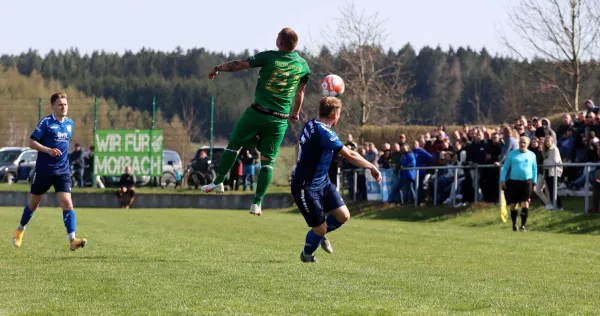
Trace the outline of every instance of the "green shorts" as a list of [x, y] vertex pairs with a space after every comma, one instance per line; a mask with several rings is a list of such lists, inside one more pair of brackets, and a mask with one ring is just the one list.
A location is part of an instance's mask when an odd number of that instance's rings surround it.
[[261, 113], [249, 107], [242, 115], [242, 116], [237, 122], [231, 135], [227, 149], [239, 151], [242, 147], [257, 148], [261, 155], [268, 158], [272, 161], [274, 161], [278, 153], [281, 144], [284, 138], [288, 123], [288, 119], [277, 118], [267, 114]]

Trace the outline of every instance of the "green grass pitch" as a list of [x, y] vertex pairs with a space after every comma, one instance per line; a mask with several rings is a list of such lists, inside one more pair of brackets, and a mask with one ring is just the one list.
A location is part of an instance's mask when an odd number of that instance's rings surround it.
[[[571, 212], [551, 213], [538, 209], [532, 210], [528, 233], [513, 233], [509, 224], [501, 224], [497, 208], [472, 211], [448, 215], [433, 211], [414, 212], [412, 208], [368, 210], [329, 236], [335, 253], [317, 252], [319, 264], [303, 264], [298, 259], [307, 229], [300, 214], [290, 211], [265, 211], [262, 217], [253, 217], [245, 211], [122, 209], [76, 209], [79, 235], [88, 238], [90, 244], [84, 249], [69, 253], [60, 209], [41, 208], [27, 227], [22, 248], [14, 250], [11, 240], [22, 210], [18, 208], [0, 208], [0, 315], [26, 314], [83, 315], [233, 314], [244, 315], [420, 315], [497, 314], [532, 315], [596, 314], [600, 311], [599, 286], [600, 242], [598, 216], [583, 217]], [[576, 233], [585, 228], [586, 234]]]

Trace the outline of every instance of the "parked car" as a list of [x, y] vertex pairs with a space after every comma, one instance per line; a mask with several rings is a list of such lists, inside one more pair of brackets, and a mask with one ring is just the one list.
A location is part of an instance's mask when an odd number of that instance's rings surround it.
[[179, 170], [183, 177], [183, 164], [179, 155], [176, 151], [170, 150], [163, 150], [163, 171], [162, 176], [160, 180], [161, 187], [175, 187], [176, 181], [176, 174]]
[[[0, 149], [0, 178], [2, 183], [13, 183], [19, 181], [28, 181], [32, 178], [35, 168], [38, 152], [28, 147], [4, 147]], [[17, 169], [20, 161], [24, 161], [23, 167], [28, 168], [27, 172], [28, 174], [27, 179], [17, 179], [18, 171]]]

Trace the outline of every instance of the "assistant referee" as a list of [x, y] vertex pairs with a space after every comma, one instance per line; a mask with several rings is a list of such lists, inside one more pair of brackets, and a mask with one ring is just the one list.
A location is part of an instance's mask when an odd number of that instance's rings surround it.
[[535, 189], [537, 181], [537, 164], [535, 154], [527, 149], [531, 140], [525, 136], [519, 138], [519, 149], [509, 152], [503, 164], [501, 175], [501, 187], [505, 190], [507, 203], [511, 205], [511, 217], [513, 225], [513, 231], [517, 231], [517, 223], [518, 205], [521, 204], [521, 231], [526, 233], [526, 226], [528, 215], [529, 202], [532, 193]]

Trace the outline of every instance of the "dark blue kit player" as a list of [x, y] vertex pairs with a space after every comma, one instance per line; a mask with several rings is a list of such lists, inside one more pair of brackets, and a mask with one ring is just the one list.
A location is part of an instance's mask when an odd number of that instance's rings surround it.
[[[297, 205], [311, 230], [307, 233], [305, 245], [300, 257], [303, 262], [317, 262], [314, 253], [320, 245], [323, 250], [329, 253], [334, 252], [331, 243], [324, 235], [341, 227], [350, 217], [350, 213], [341, 196], [329, 179], [328, 171], [332, 158], [336, 155], [340, 155], [353, 165], [370, 170], [372, 176], [380, 183], [381, 175], [376, 166], [366, 160], [355, 151], [351, 151], [341, 143], [338, 136], [331, 128], [337, 124], [341, 114], [342, 102], [334, 97], [325, 97], [320, 100], [319, 109], [319, 118], [308, 121], [305, 125], [299, 137], [299, 142], [297, 146], [297, 158], [296, 171], [291, 186], [291, 191]], [[325, 213], [329, 213], [326, 219]]]
[[67, 95], [63, 93], [56, 93], [51, 96], [50, 101], [53, 113], [40, 121], [31, 136], [29, 146], [38, 151], [35, 172], [31, 187], [31, 196], [29, 204], [25, 206], [20, 222], [13, 239], [14, 247], [21, 248], [24, 232], [28, 223], [41, 202], [42, 196], [53, 186], [55, 190], [59, 203], [63, 210], [63, 219], [67, 232], [70, 250], [74, 251], [85, 246], [88, 240], [81, 238], [76, 238], [75, 232], [76, 228], [76, 220], [71, 195], [71, 182], [68, 152], [71, 137], [74, 130], [74, 122], [67, 117], [68, 107]]

